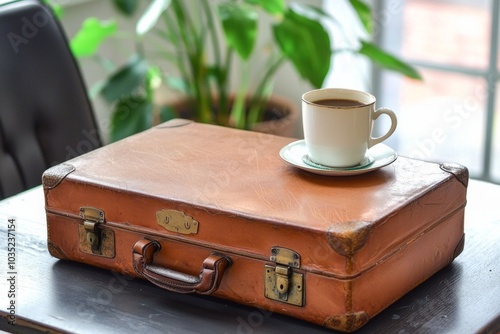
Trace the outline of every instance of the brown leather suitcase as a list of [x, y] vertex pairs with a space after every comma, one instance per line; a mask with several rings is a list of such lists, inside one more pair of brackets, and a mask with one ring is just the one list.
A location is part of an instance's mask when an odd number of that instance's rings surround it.
[[468, 178], [467, 168], [453, 164], [437, 164], [400, 157], [393, 163], [372, 172], [353, 176], [326, 176], [313, 174], [290, 165], [280, 158], [280, 150], [295, 140], [270, 135], [196, 123], [184, 120], [174, 120], [71, 160], [47, 170], [43, 177], [46, 205], [49, 251], [54, 257], [72, 260], [144, 278], [163, 288], [178, 292], [207, 294], [295, 317], [341, 331], [353, 331], [420, 283], [451, 262], [462, 251], [464, 243], [464, 211]]

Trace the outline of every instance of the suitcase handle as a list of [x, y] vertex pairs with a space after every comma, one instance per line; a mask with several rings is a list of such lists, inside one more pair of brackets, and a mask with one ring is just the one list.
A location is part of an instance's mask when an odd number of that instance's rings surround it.
[[157, 241], [145, 239], [141, 239], [133, 246], [133, 265], [136, 272], [154, 284], [167, 290], [180, 293], [189, 293], [210, 294], [217, 290], [220, 282], [225, 271], [232, 263], [231, 259], [225, 256], [219, 254], [213, 253], [203, 261], [201, 272], [197, 277], [176, 271], [153, 264], [154, 254], [161, 249], [161, 245]]

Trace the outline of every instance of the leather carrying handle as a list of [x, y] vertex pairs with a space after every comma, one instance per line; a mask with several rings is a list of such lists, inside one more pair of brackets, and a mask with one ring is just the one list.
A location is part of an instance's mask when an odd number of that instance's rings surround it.
[[203, 261], [202, 268], [198, 277], [186, 274], [156, 265], [153, 262], [155, 253], [162, 248], [157, 241], [145, 239], [140, 239], [133, 247], [133, 265], [136, 273], [150, 281], [152, 283], [167, 290], [180, 293], [187, 293], [210, 294], [217, 290], [223, 275], [226, 269], [231, 266], [232, 262], [230, 258], [219, 254], [213, 253]]

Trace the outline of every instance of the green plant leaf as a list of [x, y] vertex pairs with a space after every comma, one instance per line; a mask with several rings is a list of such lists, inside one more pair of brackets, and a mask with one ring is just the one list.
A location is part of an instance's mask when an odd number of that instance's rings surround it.
[[43, 0], [43, 3], [49, 6], [51, 9], [53, 13], [56, 18], [61, 19], [64, 13], [63, 7], [55, 1], [53, 0]]
[[135, 12], [138, 6], [139, 1], [137, 0], [113, 0], [113, 5], [122, 13], [128, 16], [132, 16]]
[[165, 81], [166, 85], [173, 89], [177, 90], [184, 94], [189, 95], [191, 94], [189, 83], [187, 82], [183, 78], [171, 76], [166, 76]]
[[209, 66], [207, 69], [207, 76], [212, 79], [213, 79], [217, 82], [221, 82], [223, 79], [226, 73], [224, 68], [220, 66], [214, 65], [213, 66]]
[[159, 88], [162, 83], [162, 76], [160, 68], [157, 66], [150, 66], [147, 71], [146, 77], [146, 81], [147, 89], [150, 90], [155, 90]]
[[286, 0], [245, 0], [245, 2], [246, 2], [253, 5], [257, 5], [264, 9], [267, 12], [274, 15], [277, 14], [282, 14], [284, 13], [286, 8], [285, 1]]
[[121, 68], [110, 77], [102, 89], [101, 92], [104, 98], [110, 103], [111, 103], [131, 94], [135, 90], [139, 87], [145, 84], [146, 76], [148, 72], [148, 65], [144, 58], [143, 58], [135, 54], [126, 65]]
[[258, 15], [256, 11], [248, 7], [234, 5], [233, 3], [222, 3], [218, 5], [217, 10], [218, 16], [221, 21], [226, 42], [228, 46], [234, 49], [242, 59], [246, 60], [252, 52], [257, 36], [257, 25]]
[[117, 32], [117, 24], [113, 21], [101, 21], [96, 18], [92, 17], [84, 21], [81, 28], [70, 42], [70, 47], [75, 57], [85, 57], [94, 55], [103, 41]]
[[311, 19], [312, 20], [320, 22], [324, 21], [328, 21], [337, 25], [337, 26], [341, 26], [337, 19], [320, 7], [308, 4], [302, 3], [294, 2], [290, 4], [290, 7], [294, 12], [299, 13]]
[[361, 47], [358, 52], [366, 56], [370, 59], [375, 63], [384, 68], [395, 71], [411, 78], [421, 80], [422, 78], [419, 72], [414, 68], [410, 65], [400, 60], [394, 56], [382, 50], [375, 45], [369, 42], [361, 41]]
[[131, 95], [132, 96], [127, 96], [119, 100], [115, 106], [112, 117], [111, 124], [111, 141], [116, 141], [145, 130], [151, 127], [153, 122], [153, 104], [145, 99], [144, 97]]
[[275, 38], [283, 54], [290, 60], [301, 76], [309, 81], [316, 88], [320, 88], [330, 68], [331, 54], [331, 45], [329, 35], [320, 22], [297, 13], [290, 9], [285, 14], [284, 19], [279, 23], [273, 26], [273, 30]]
[[371, 8], [364, 2], [360, 0], [350, 0], [351, 5], [355, 11], [366, 31], [371, 34], [373, 29], [372, 24], [372, 19]]
[[139, 19], [136, 26], [136, 32], [139, 36], [143, 36], [153, 28], [162, 14], [171, 4], [171, 0], [153, 0]]
[[313, 5], [302, 3], [294, 2], [290, 4], [290, 7], [294, 12], [303, 14], [303, 15], [308, 17], [311, 19], [318, 21], [322, 18], [333, 19], [333, 17], [327, 12], [321, 8]]
[[97, 96], [99, 96], [106, 82], [104, 81], [106, 80], [101, 80], [92, 85], [88, 91], [88, 94], [91, 100], [95, 100]]

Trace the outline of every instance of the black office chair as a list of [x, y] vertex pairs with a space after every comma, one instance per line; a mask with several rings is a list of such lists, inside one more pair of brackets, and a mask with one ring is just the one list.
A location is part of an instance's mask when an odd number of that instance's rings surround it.
[[0, 4], [0, 198], [4, 198], [40, 184], [42, 172], [51, 166], [92, 150], [102, 145], [93, 112], [78, 66], [70, 51], [64, 32], [50, 10], [37, 0], [21, 0]]

